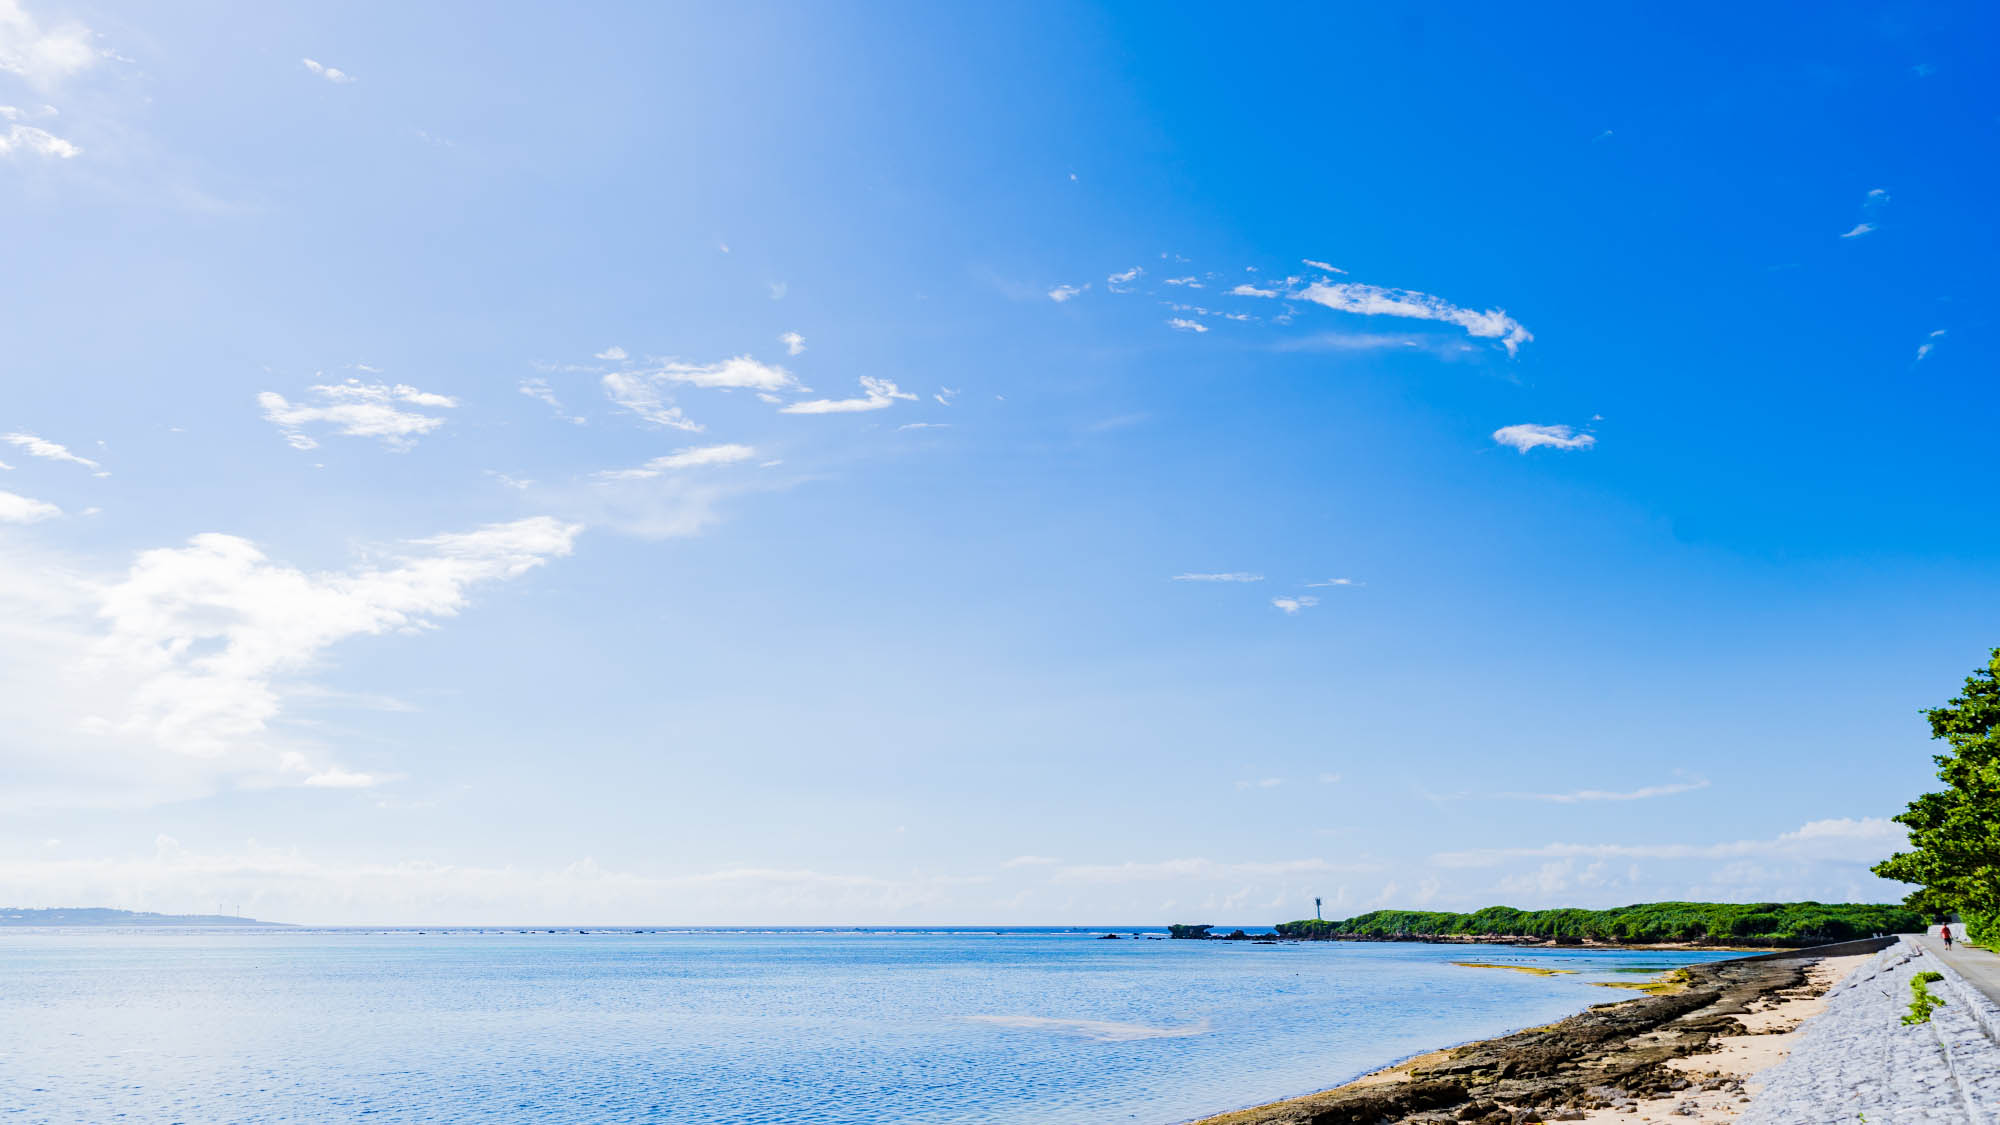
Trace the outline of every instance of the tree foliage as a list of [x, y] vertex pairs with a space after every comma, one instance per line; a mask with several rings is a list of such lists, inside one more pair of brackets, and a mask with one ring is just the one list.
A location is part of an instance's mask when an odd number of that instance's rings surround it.
[[2000, 648], [1994, 649], [1987, 667], [1976, 671], [1966, 679], [1964, 694], [1926, 713], [1934, 737], [1950, 744], [1949, 752], [1933, 756], [1946, 789], [1917, 797], [1896, 820], [1908, 827], [1911, 846], [1872, 868], [1877, 875], [1919, 886], [1905, 901], [1909, 906], [1937, 919], [1955, 912], [1966, 921], [1971, 935], [1981, 939], [2000, 938]]
[[1498, 905], [1470, 913], [1393, 910], [1378, 910], [1344, 920], [1305, 920], [1277, 925], [1280, 936], [1313, 939], [1413, 939], [1463, 937], [1516, 937], [1565, 942], [1601, 942], [1626, 944], [1691, 943], [1766, 946], [1808, 946], [1923, 928], [1922, 916], [1906, 908], [1883, 904], [1823, 904], [1814, 902], [1737, 904], [1662, 902], [1599, 910], [1578, 909], [1522, 910]]

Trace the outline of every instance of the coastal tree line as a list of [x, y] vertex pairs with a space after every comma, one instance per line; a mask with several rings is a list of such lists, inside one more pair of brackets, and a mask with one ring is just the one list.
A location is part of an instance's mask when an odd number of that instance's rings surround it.
[[1986, 667], [1974, 671], [1965, 682], [1963, 694], [1925, 712], [1934, 739], [1947, 743], [1947, 751], [1934, 755], [1943, 789], [1920, 796], [1895, 818], [1908, 829], [1910, 847], [1873, 867], [1875, 874], [1918, 886], [1904, 901], [1931, 920], [1963, 919], [1971, 937], [1982, 942], [2000, 941], [2000, 648], [1995, 648]]
[[1597, 942], [1627, 944], [1685, 943], [1787, 947], [1826, 944], [1887, 933], [1906, 932], [1923, 927], [1922, 915], [1906, 907], [1876, 904], [1825, 904], [1814, 902], [1737, 904], [1658, 902], [1599, 910], [1572, 908], [1527, 911], [1499, 905], [1468, 913], [1402, 910], [1377, 910], [1343, 920], [1306, 919], [1277, 925], [1279, 936], [1309, 940], [1369, 940], [1479, 938], [1522, 938], [1563, 943]]

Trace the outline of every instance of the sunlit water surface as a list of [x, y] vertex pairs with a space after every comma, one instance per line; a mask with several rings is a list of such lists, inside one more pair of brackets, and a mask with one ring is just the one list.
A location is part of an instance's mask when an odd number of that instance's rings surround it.
[[[1421, 1051], [1541, 1023], [1622, 996], [1595, 983], [1644, 979], [1619, 969], [1686, 964], [1716, 955], [1339, 943], [1286, 945], [1097, 938], [1053, 932], [662, 932], [70, 930], [0, 930], [0, 1122], [733, 1122], [1171, 1122], [1327, 1087]], [[1578, 970], [1554, 977], [1456, 966], [1458, 959]]]

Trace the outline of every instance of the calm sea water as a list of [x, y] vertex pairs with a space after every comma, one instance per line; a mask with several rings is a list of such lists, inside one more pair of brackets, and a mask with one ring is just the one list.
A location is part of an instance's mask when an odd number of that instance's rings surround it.
[[[1424, 1050], [1545, 1022], [1620, 995], [1592, 982], [1644, 979], [1615, 969], [1688, 964], [1714, 955], [1365, 944], [1261, 945], [1096, 938], [1060, 933], [819, 932], [205, 931], [0, 930], [0, 1122], [622, 1122], [1021, 1123], [1131, 1121], [1158, 1125], [1326, 1087]], [[1550, 977], [1455, 966], [1456, 959], [1578, 970]]]

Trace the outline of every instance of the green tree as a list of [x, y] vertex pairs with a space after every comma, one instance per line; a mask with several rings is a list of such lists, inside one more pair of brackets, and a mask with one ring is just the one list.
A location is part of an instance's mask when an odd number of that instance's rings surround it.
[[1905, 899], [1907, 906], [1937, 918], [1958, 912], [1974, 937], [1984, 941], [2000, 940], [2000, 648], [1994, 649], [1988, 666], [1968, 676], [1963, 695], [1926, 712], [1934, 738], [1949, 742], [1950, 752], [1934, 756], [1945, 789], [1920, 796], [1895, 818], [1909, 829], [1911, 850], [1898, 853], [1872, 868], [1877, 875], [1917, 885], [1919, 889]]

